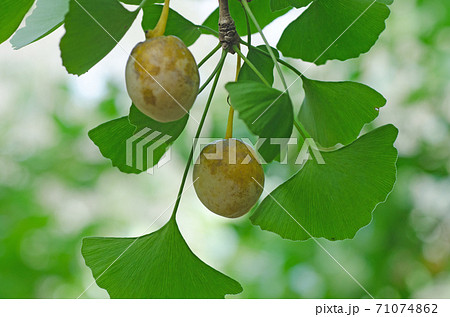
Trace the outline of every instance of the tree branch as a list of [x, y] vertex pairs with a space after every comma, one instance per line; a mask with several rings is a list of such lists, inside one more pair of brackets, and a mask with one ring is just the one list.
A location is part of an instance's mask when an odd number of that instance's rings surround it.
[[219, 0], [219, 19], [218, 23], [219, 29], [219, 40], [221, 44], [223, 49], [233, 54], [235, 53], [232, 46], [236, 45], [239, 46], [240, 38], [236, 30], [235, 24], [229, 12], [228, 0]]

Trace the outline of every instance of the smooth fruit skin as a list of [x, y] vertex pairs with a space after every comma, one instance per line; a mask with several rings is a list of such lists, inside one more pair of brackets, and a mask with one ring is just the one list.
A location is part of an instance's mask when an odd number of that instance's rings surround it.
[[193, 56], [189, 50], [181, 40], [174, 36], [162, 36], [150, 39], [136, 45], [131, 54], [126, 67], [126, 84], [128, 93], [136, 107], [146, 115], [160, 122], [168, 122], [177, 120], [185, 116], [192, 106], [198, 93], [200, 79], [197, 65]]
[[[240, 217], [247, 213], [258, 200], [262, 193], [264, 184], [264, 173], [261, 164], [257, 161], [255, 153], [244, 143], [235, 139], [225, 139], [207, 145], [201, 152], [194, 167], [193, 174], [194, 185], [197, 195], [203, 204], [211, 211], [219, 215], [229, 218], [235, 218]], [[223, 150], [222, 155], [220, 155], [221, 146]], [[207, 157], [214, 154], [215, 158]]]

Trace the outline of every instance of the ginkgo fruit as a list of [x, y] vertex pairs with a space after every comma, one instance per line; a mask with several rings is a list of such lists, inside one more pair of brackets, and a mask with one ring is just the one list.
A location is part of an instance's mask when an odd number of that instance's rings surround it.
[[199, 74], [197, 65], [193, 56], [182, 40], [174, 36], [158, 36], [137, 44], [133, 50], [126, 65], [126, 84], [128, 93], [134, 104], [140, 111], [153, 119], [162, 122], [170, 122], [180, 119], [189, 112], [197, 96], [199, 87]]
[[264, 174], [262, 166], [256, 158], [254, 150], [248, 145], [236, 139], [225, 139], [211, 143], [204, 147], [194, 166], [193, 175], [194, 185], [197, 195], [202, 203], [211, 211], [219, 215], [230, 218], [236, 218], [244, 215], [255, 205], [262, 193], [264, 184]]

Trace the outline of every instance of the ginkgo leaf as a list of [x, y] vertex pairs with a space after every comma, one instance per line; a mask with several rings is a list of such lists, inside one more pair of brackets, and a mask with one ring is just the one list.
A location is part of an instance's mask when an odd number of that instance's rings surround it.
[[289, 7], [293, 7], [300, 8], [306, 6], [314, 0], [270, 0], [270, 7], [272, 11], [275, 11], [284, 9]]
[[[273, 61], [271, 57], [258, 51], [256, 48], [250, 47], [247, 57], [255, 66], [267, 81], [271, 85], [273, 85], [274, 79], [274, 74], [273, 76], [274, 69], [274, 65]], [[251, 80], [261, 82], [261, 80], [250, 67], [247, 63], [244, 63], [239, 73], [238, 80]], [[264, 45], [256, 47], [262, 50], [267, 52], [267, 47]], [[275, 55], [278, 59], [279, 55], [278, 50], [272, 48]]]
[[89, 137], [99, 149], [103, 156], [111, 160], [113, 166], [119, 168], [119, 170], [125, 173], [133, 173], [137, 174], [143, 172], [126, 164], [127, 159], [126, 154], [126, 141], [132, 137], [136, 128], [136, 127], [130, 124], [127, 116], [117, 119], [106, 122], [91, 130], [88, 133]]
[[0, 43], [2, 43], [8, 39], [16, 30], [18, 28], [24, 17], [33, 4], [35, 0], [2, 0], [0, 3]]
[[158, 122], [143, 114], [135, 107], [135, 106], [131, 106], [129, 117], [124, 117], [107, 122], [91, 130], [88, 135], [91, 139], [98, 147], [102, 155], [112, 161], [112, 165], [118, 168], [121, 172], [138, 174], [147, 170], [151, 167], [157, 164], [166, 152], [168, 147], [177, 139], [184, 129], [187, 123], [189, 115], [187, 115], [177, 121], [165, 123]]
[[[270, 0], [252, 0], [248, 4], [256, 18], [261, 28], [263, 28], [277, 18], [288, 12], [291, 8], [286, 9], [273, 12], [270, 9]], [[247, 25], [245, 13], [240, 1], [234, 0], [229, 2], [229, 8], [230, 14], [235, 22], [237, 33], [241, 36], [247, 35]], [[218, 27], [219, 10], [217, 9], [204, 21], [203, 25], [207, 26], [217, 31]], [[258, 32], [256, 27], [250, 19], [251, 34]]]
[[276, 47], [282, 52], [284, 56], [297, 58], [320, 65], [332, 59], [345, 60], [357, 57], [361, 54], [367, 52], [374, 44], [385, 27], [385, 22], [391, 11], [382, 1], [366, 0], [321, 0], [312, 2], [310, 6], [294, 21], [285, 29]]
[[325, 164], [319, 164], [314, 160], [307, 161], [300, 171], [269, 194], [258, 207], [251, 217], [252, 223], [277, 234], [284, 238], [294, 240], [304, 240], [314, 237], [322, 237], [332, 240], [339, 240], [353, 237], [360, 228], [369, 224], [372, 218], [372, 212], [380, 202], [384, 202], [394, 186], [396, 178], [396, 170], [397, 150], [392, 146], [399, 131], [392, 125], [386, 125], [367, 133], [351, 144], [336, 151], [321, 153]]
[[127, 11], [117, 0], [98, 0], [94, 1], [88, 0], [70, 0], [69, 11], [65, 18], [65, 25], [66, 33], [62, 38], [60, 43], [61, 55], [64, 65], [69, 73], [79, 75], [83, 74], [105, 57], [118, 43], [128, 30], [138, 14], [138, 11], [133, 12]]
[[19, 29], [14, 35], [10, 41], [14, 48], [15, 49], [19, 49], [40, 39], [50, 34], [60, 26], [63, 24], [64, 18], [69, 8], [69, 0], [61, 0], [57, 1], [53, 0], [37, 0], [35, 8], [30, 16], [26, 18], [25, 22], [26, 24], [23, 28]]
[[135, 238], [84, 238], [82, 248], [82, 254], [87, 265], [91, 270], [98, 286], [107, 290], [111, 298], [224, 298], [226, 294], [236, 294], [242, 292], [242, 287], [238, 282], [212, 268], [200, 260], [190, 249], [183, 238], [174, 219], [171, 219], [167, 224], [157, 231], [150, 234]]
[[231, 103], [235, 109], [239, 112], [239, 118], [245, 122], [249, 130], [260, 137], [266, 139], [258, 150], [265, 161], [269, 162], [274, 160], [280, 153], [280, 139], [285, 139], [291, 137], [293, 126], [293, 109], [289, 95], [273, 88], [268, 87], [259, 82], [251, 81], [239, 81], [226, 84], [226, 88], [229, 93]]
[[[121, 2], [127, 4], [137, 5], [141, 5], [143, 1], [144, 0], [118, 0]], [[164, 0], [147, 0], [144, 5], [143, 7], [145, 8], [145, 7], [154, 4], [152, 3], [157, 3], [164, 2]]]
[[[304, 7], [311, 3], [311, 2], [315, 0], [270, 0], [270, 6], [272, 11], [280, 10], [288, 7], [292, 7], [299, 8]], [[393, 0], [377, 0], [377, 1], [382, 3], [389, 4], [388, 5], [393, 3]]]
[[[165, 35], [173, 35], [178, 37], [184, 42], [186, 46], [190, 46], [200, 37], [201, 33], [197, 26], [182, 16], [174, 10], [170, 9], [165, 32]], [[143, 10], [144, 12], [142, 23], [142, 29], [147, 30], [153, 29], [156, 25], [159, 19], [163, 6], [159, 5], [152, 5], [150, 6], [145, 6]]]
[[313, 80], [303, 77], [303, 85], [305, 93], [305, 98], [300, 110], [298, 117], [300, 121], [316, 142], [325, 147], [331, 147], [339, 143], [346, 145], [354, 141], [358, 136], [363, 126], [372, 121], [378, 116], [380, 108], [386, 104], [386, 99], [376, 91], [365, 85], [354, 82], [328, 82]]

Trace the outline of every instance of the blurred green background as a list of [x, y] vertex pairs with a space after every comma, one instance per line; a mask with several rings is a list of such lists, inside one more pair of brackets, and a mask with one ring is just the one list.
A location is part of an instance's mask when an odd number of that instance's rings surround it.
[[[96, 285], [80, 254], [81, 239], [86, 236], [134, 236], [157, 230], [169, 216], [170, 210], [149, 229], [151, 224], [175, 199], [196, 124], [192, 120], [174, 147], [171, 161], [152, 175], [126, 175], [113, 168], [88, 138], [87, 131], [103, 122], [127, 113], [130, 103], [125, 91], [123, 74], [128, 52], [143, 36], [137, 22], [117, 48], [83, 77], [68, 76], [61, 64], [58, 43], [64, 31], [60, 29], [49, 37], [19, 51], [13, 51], [8, 42], [0, 45], [0, 298], [76, 298], [87, 288], [82, 298], [107, 298], [107, 293]], [[372, 223], [359, 231], [354, 239], [337, 242], [319, 241], [375, 298], [450, 297], [450, 1], [397, 0], [392, 6], [387, 28], [374, 48], [359, 59], [345, 62], [330, 62], [321, 67], [310, 67], [308, 77], [331, 80], [358, 80], [380, 91], [389, 100], [373, 126], [391, 122], [401, 130], [396, 145], [400, 153], [397, 185], [387, 201], [375, 210]], [[239, 281], [245, 290], [236, 298], [367, 298], [367, 294], [314, 241], [300, 242], [284, 241], [276, 235], [252, 226], [247, 217], [237, 220], [227, 220], [214, 215], [203, 208], [191, 187], [183, 198], [179, 215], [181, 231], [194, 252], [207, 263]], [[227, 105], [223, 86], [216, 96], [202, 136], [221, 137], [225, 132]], [[174, 1], [174, 9], [199, 23], [211, 12], [217, 2], [205, 1]], [[272, 190], [294, 172], [291, 168], [274, 163], [266, 168], [268, 190]], [[295, 10], [265, 28], [271, 42], [275, 44], [284, 26], [301, 11]], [[207, 35], [191, 48], [199, 61], [217, 42]], [[290, 90], [297, 109], [302, 101], [301, 84], [299, 79]], [[222, 83], [232, 80], [235, 57], [229, 57]], [[206, 97], [204, 92], [198, 99], [192, 114], [199, 119]], [[249, 137], [249, 132], [237, 121], [235, 137]], [[216, 57], [201, 68], [202, 79], [213, 69]], [[301, 71], [310, 65], [293, 61]]]

